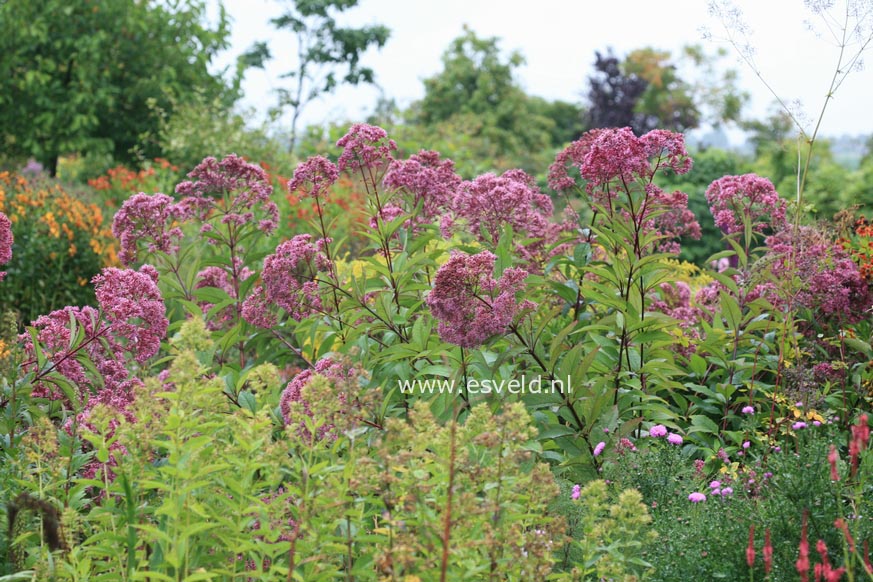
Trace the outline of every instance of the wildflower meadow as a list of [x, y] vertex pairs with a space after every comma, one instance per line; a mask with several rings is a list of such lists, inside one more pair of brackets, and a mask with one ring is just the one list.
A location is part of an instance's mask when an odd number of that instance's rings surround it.
[[[806, 192], [822, 186], [817, 167], [796, 163], [794, 185], [760, 170], [767, 149], [751, 160], [690, 146], [682, 130], [594, 126], [510, 169], [497, 162], [478, 172], [386, 125], [360, 122], [345, 124], [336, 139], [305, 138], [279, 167], [226, 147], [185, 168], [163, 158], [89, 171], [87, 156], [57, 159], [60, 176], [49, 176], [36, 162], [0, 172], [0, 520], [0, 581], [568, 582], [753, 580], [823, 582], [873, 580], [873, 454], [870, 441], [873, 389], [873, 227], [863, 205], [842, 205], [834, 217], [816, 215]], [[818, 136], [804, 132], [796, 160], [813, 159]]]

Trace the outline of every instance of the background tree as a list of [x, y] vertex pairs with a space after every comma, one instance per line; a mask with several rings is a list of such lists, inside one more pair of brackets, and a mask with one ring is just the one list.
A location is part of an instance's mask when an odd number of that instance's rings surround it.
[[[293, 0], [283, 15], [270, 21], [278, 28], [290, 30], [296, 37], [296, 68], [281, 76], [292, 80], [292, 87], [279, 89], [279, 110], [290, 107], [292, 112], [288, 151], [294, 151], [297, 140], [297, 127], [301, 113], [308, 104], [323, 95], [331, 93], [342, 83], [354, 85], [362, 83], [375, 83], [375, 72], [359, 63], [362, 56], [371, 46], [382, 48], [390, 37], [390, 30], [384, 26], [343, 27], [336, 22], [336, 15], [357, 5], [359, 0]], [[273, 55], [265, 42], [257, 42], [241, 59], [245, 65], [261, 67]]]
[[466, 26], [462, 35], [452, 41], [442, 57], [443, 71], [425, 81], [425, 97], [411, 106], [406, 116], [409, 123], [425, 128], [430, 134], [438, 134], [437, 142], [442, 141], [448, 127], [456, 135], [455, 140], [465, 140], [467, 151], [471, 148], [484, 154], [481, 159], [489, 159], [495, 166], [479, 170], [498, 170], [505, 166], [535, 169], [542, 165], [533, 161], [537, 153], [553, 154], [552, 149], [563, 145], [582, 134], [581, 112], [578, 106], [564, 102], [551, 102], [527, 94], [516, 79], [515, 72], [525, 61], [517, 50], [503, 55], [497, 38], [480, 38]]
[[637, 75], [624, 73], [620, 61], [610, 48], [605, 55], [595, 51], [594, 73], [589, 77], [588, 106], [586, 124], [589, 128], [620, 127], [630, 126], [638, 135], [646, 132], [645, 126], [636, 111], [637, 104], [648, 87], [648, 82]]
[[52, 175], [56, 172], [58, 156], [74, 152], [110, 154], [116, 161], [136, 162], [138, 156], [152, 157], [161, 153], [155, 143], [136, 149], [142, 135], [158, 131], [159, 110], [171, 115], [175, 106], [189, 101], [196, 91], [210, 99], [220, 98], [229, 108], [238, 95], [222, 76], [208, 70], [215, 55], [228, 46], [227, 18], [222, 7], [216, 27], [204, 24], [205, 2], [198, 0], [181, 0], [170, 4], [129, 0], [48, 0], [41, 2], [10, 0], [0, 3], [0, 145], [7, 154], [37, 157]]
[[704, 122], [716, 127], [739, 120], [742, 108], [749, 96], [737, 88], [737, 74], [733, 69], [721, 70], [718, 66], [719, 60], [725, 56], [724, 50], [708, 55], [700, 46], [687, 46], [682, 49], [679, 58], [674, 59], [670, 52], [647, 47], [631, 51], [622, 61], [610, 50], [605, 54], [595, 52], [595, 72], [589, 79], [588, 103], [590, 107], [586, 120], [589, 128], [630, 126], [638, 135], [657, 128], [682, 132], [696, 128]]

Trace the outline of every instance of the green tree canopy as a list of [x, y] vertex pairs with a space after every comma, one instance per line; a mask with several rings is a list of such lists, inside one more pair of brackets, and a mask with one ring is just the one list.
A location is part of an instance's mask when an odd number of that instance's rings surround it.
[[149, 157], [161, 154], [154, 144], [139, 152], [133, 152], [142, 135], [157, 133], [161, 113], [171, 114], [174, 106], [186, 102], [194, 93], [224, 100], [230, 106], [238, 93], [208, 67], [217, 53], [228, 46], [228, 22], [222, 7], [218, 23], [213, 28], [205, 23], [205, 2], [201, 0], [181, 0], [169, 3], [131, 0], [6, 0], [0, 4], [0, 145], [7, 154], [36, 157], [54, 174], [59, 155], [77, 152], [99, 152], [113, 155], [117, 161], [135, 161], [137, 154]]
[[425, 81], [425, 97], [413, 105], [406, 115], [411, 123], [437, 131], [451, 126], [453, 132], [460, 132], [471, 146], [491, 155], [493, 159], [516, 160], [521, 167], [530, 166], [532, 152], [546, 152], [565, 144], [581, 134], [581, 112], [578, 106], [563, 102], [550, 102], [538, 97], [529, 96], [521, 87], [515, 77], [515, 72], [524, 62], [523, 56], [517, 51], [504, 55], [499, 46], [499, 38], [481, 38], [466, 26], [462, 35], [452, 41], [442, 57], [443, 71]]

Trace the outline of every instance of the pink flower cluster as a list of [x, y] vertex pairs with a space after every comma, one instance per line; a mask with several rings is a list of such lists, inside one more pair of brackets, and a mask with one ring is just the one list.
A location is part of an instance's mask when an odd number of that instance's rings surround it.
[[[641, 232], [656, 232], [663, 238], [658, 244], [662, 252], [678, 253], [679, 246], [675, 239], [682, 237], [701, 238], [701, 229], [693, 213], [688, 208], [687, 194], [678, 191], [667, 193], [653, 183], [655, 174], [668, 169], [678, 174], [688, 173], [693, 163], [687, 152], [682, 134], [657, 129], [637, 138], [630, 128], [616, 129], [600, 129], [589, 132], [560, 153], [550, 168], [548, 185], [557, 191], [567, 190], [575, 186], [576, 182], [568, 173], [568, 166], [576, 167], [586, 181], [585, 188], [592, 201], [604, 207], [609, 216], [617, 214], [633, 221]], [[619, 211], [615, 206], [616, 200], [623, 200], [626, 206]], [[643, 195], [636, 201], [637, 194]]]
[[498, 280], [494, 279], [493, 274], [496, 258], [492, 253], [485, 251], [475, 255], [455, 254], [437, 270], [433, 287], [426, 300], [434, 317], [439, 321], [438, 332], [443, 340], [467, 348], [482, 345], [492, 336], [504, 333], [519, 313], [533, 309], [536, 305], [526, 300], [520, 303], [516, 299], [516, 294], [524, 289], [524, 280], [529, 273], [520, 268], [507, 268]]
[[[137, 271], [108, 268], [94, 279], [100, 311], [90, 307], [68, 307], [40, 317], [31, 324], [37, 331], [37, 338], [46, 357], [54, 363], [56, 371], [78, 387], [80, 399], [88, 401], [87, 410], [99, 401], [123, 412], [133, 398], [133, 388], [140, 381], [131, 375], [128, 365], [133, 362], [142, 363], [157, 353], [168, 326], [164, 303], [157, 285], [157, 271], [148, 264]], [[34, 391], [35, 396], [62, 400], [66, 398], [49, 385], [37, 381]], [[29, 335], [23, 334], [21, 338], [31, 363], [35, 364], [35, 350]], [[87, 355], [100, 377], [94, 377], [75, 355], [80, 351]], [[80, 340], [75, 342], [70, 320], [74, 321]]]
[[768, 224], [774, 231], [784, 227], [786, 222], [786, 202], [779, 196], [770, 180], [752, 173], [739, 176], [725, 176], [713, 182], [707, 189], [705, 195], [716, 224], [726, 235], [744, 231], [744, 224], [748, 222], [754, 232], [762, 232]]
[[[7, 264], [12, 258], [12, 248], [14, 239], [10, 220], [4, 213], [0, 212], [0, 264]], [[0, 270], [0, 282], [5, 277], [6, 272]]]
[[152, 195], [139, 193], [126, 200], [114, 217], [112, 227], [113, 234], [120, 242], [119, 260], [125, 265], [130, 265], [137, 260], [140, 243], [146, 243], [148, 252], [175, 253], [178, 249], [178, 241], [184, 236], [178, 224], [192, 217], [190, 210], [186, 205], [177, 203], [172, 197], [160, 193]]
[[176, 193], [186, 197], [182, 202], [185, 207], [196, 213], [201, 221], [206, 221], [216, 214], [220, 217], [221, 222], [227, 224], [244, 225], [254, 221], [256, 209], [261, 217], [258, 223], [258, 229], [268, 234], [276, 229], [278, 222], [278, 207], [271, 199], [273, 189], [268, 176], [264, 170], [258, 166], [250, 164], [235, 154], [231, 154], [219, 162], [215, 157], [206, 157], [188, 176], [194, 180], [177, 184]]
[[669, 433], [666, 427], [663, 425], [658, 424], [653, 426], [649, 429], [649, 436], [655, 438], [661, 438], [666, 437], [666, 440], [671, 444], [677, 446], [683, 444], [684, 440], [681, 435], [674, 433]]
[[[417, 154], [413, 154], [408, 160], [396, 160], [392, 161], [383, 179], [384, 186], [406, 195], [402, 207], [394, 207], [401, 212], [412, 213], [417, 210], [412, 221], [416, 225], [429, 224], [445, 214], [451, 207], [453, 199], [463, 180], [454, 172], [454, 163], [448, 159], [441, 159], [438, 152], [422, 150]], [[392, 206], [386, 206], [383, 210], [383, 219], [387, 221], [392, 219], [384, 215]], [[400, 213], [394, 213], [393, 218], [397, 217]]]
[[295, 169], [292, 180], [288, 181], [288, 191], [292, 193], [300, 191], [313, 198], [324, 199], [332, 185], [337, 181], [339, 174], [339, 169], [335, 164], [322, 156], [315, 156], [309, 158]]
[[768, 251], [763, 259], [775, 279], [785, 281], [799, 280], [802, 286], [789, 298], [782, 296], [776, 286], [762, 286], [762, 294], [776, 306], [785, 306], [790, 301], [797, 307], [815, 310], [817, 314], [827, 317], [839, 316], [850, 322], [860, 320], [873, 303], [873, 296], [857, 265], [842, 247], [830, 240], [827, 236], [811, 227], [787, 228], [765, 239]]
[[128, 269], [107, 268], [93, 279], [97, 300], [106, 323], [111, 327], [112, 337], [138, 362], [142, 363], [157, 353], [168, 328], [168, 321], [162, 295], [157, 285], [158, 271], [150, 265], [143, 265], [138, 272]]
[[397, 149], [396, 142], [387, 138], [387, 132], [382, 128], [366, 124], [354, 124], [350, 129], [347, 134], [337, 141], [337, 146], [344, 149], [338, 160], [339, 171], [371, 170], [378, 170], [392, 161], [392, 152]]
[[522, 258], [526, 259], [531, 268], [538, 269], [545, 258], [547, 246], [556, 241], [562, 229], [569, 229], [570, 225], [560, 225], [551, 221], [554, 211], [552, 200], [538, 189], [533, 178], [521, 170], [510, 170], [499, 176], [488, 172], [472, 180], [461, 183], [452, 201], [453, 214], [444, 216], [441, 226], [444, 236], [450, 236], [456, 219], [463, 219], [466, 228], [480, 241], [487, 244], [496, 244], [506, 226], [510, 226], [515, 236], [529, 242], [516, 244], [516, 250]]
[[649, 183], [656, 172], [667, 168], [678, 174], [688, 173], [693, 163], [687, 152], [682, 134], [661, 130], [654, 130], [637, 138], [629, 127], [621, 128], [591, 130], [559, 154], [549, 173], [549, 187], [559, 191], [573, 187], [575, 182], [567, 172], [567, 165], [578, 167], [582, 177], [587, 180], [586, 191], [601, 203], [608, 204], [608, 198], [616, 195], [615, 188], [621, 185], [639, 181]]
[[663, 238], [658, 245], [660, 251], [678, 255], [681, 249], [677, 239], [685, 237], [697, 240], [701, 238], [702, 233], [701, 228], [694, 214], [688, 207], [688, 194], [677, 190], [669, 193], [662, 190], [653, 184], [649, 184], [647, 188], [648, 198], [641, 220], [645, 232], [657, 231]]
[[253, 325], [274, 322], [275, 318], [265, 311], [272, 305], [282, 308], [292, 319], [299, 321], [312, 314], [321, 311], [323, 307], [316, 278], [319, 272], [328, 272], [331, 266], [326, 257], [311, 240], [311, 234], [302, 234], [280, 244], [273, 253], [266, 258], [261, 276], [261, 285], [254, 289], [251, 296], [246, 299], [243, 309], [243, 317]]

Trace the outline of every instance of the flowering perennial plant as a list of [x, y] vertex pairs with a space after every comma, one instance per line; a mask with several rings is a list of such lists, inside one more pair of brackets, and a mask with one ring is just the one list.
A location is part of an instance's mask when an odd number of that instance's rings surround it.
[[138, 250], [140, 243], [145, 243], [148, 253], [153, 254], [158, 252], [170, 254], [177, 252], [183, 235], [179, 224], [191, 218], [190, 208], [175, 201], [172, 197], [160, 193], [152, 195], [139, 193], [126, 200], [113, 219], [112, 230], [114, 236], [118, 239], [120, 244], [119, 259], [123, 264], [129, 266], [138, 260]]
[[261, 304], [260, 294], [263, 293], [265, 302], [280, 307], [293, 319], [297, 321], [323, 310], [317, 278], [318, 272], [328, 272], [332, 264], [311, 240], [311, 234], [298, 235], [279, 245], [274, 252], [265, 259], [261, 279], [261, 285], [244, 304], [244, 314], [248, 313], [249, 321], [253, 323], [263, 317], [257, 306]]
[[706, 191], [706, 198], [710, 205], [710, 209], [716, 224], [725, 234], [742, 233], [745, 223], [750, 224], [752, 231], [762, 233], [767, 226], [777, 231], [786, 225], [786, 201], [779, 196], [770, 180], [753, 174], [747, 174], [738, 176], [726, 176], [713, 182]]
[[338, 160], [339, 170], [365, 173], [383, 170], [392, 160], [392, 152], [397, 149], [396, 143], [387, 137], [387, 133], [383, 128], [366, 124], [354, 124], [349, 130], [347, 134], [337, 141], [337, 146], [344, 149]]
[[188, 175], [192, 180], [180, 183], [176, 188], [176, 194], [184, 197], [182, 203], [184, 207], [197, 214], [199, 220], [205, 223], [215, 215], [220, 217], [221, 223], [242, 226], [256, 219], [255, 210], [259, 212], [257, 228], [267, 234], [275, 231], [278, 221], [278, 207], [271, 199], [273, 189], [267, 174], [262, 168], [245, 162], [241, 157], [232, 154], [219, 161], [211, 157], [205, 159]]
[[520, 302], [515, 298], [524, 288], [524, 281], [529, 273], [520, 268], [507, 268], [497, 280], [493, 275], [496, 258], [492, 253], [485, 251], [475, 255], [455, 254], [436, 273], [433, 288], [427, 298], [427, 303], [439, 323], [438, 330], [442, 340], [467, 348], [483, 345], [492, 336], [505, 333], [517, 316], [536, 307], [528, 299]]

